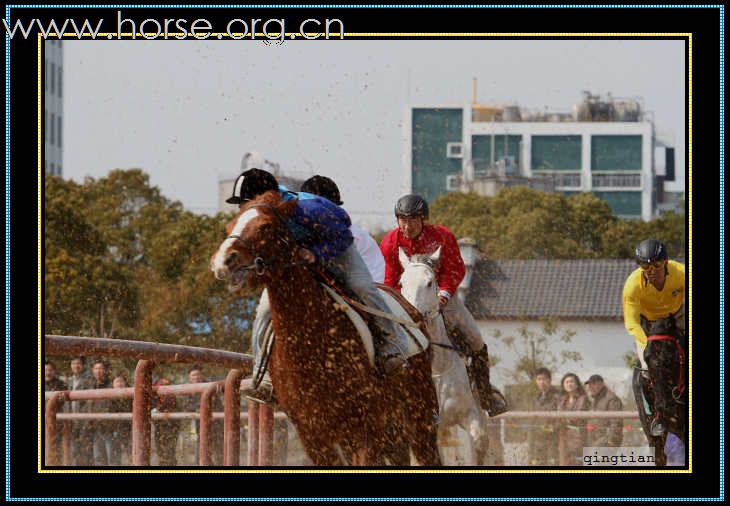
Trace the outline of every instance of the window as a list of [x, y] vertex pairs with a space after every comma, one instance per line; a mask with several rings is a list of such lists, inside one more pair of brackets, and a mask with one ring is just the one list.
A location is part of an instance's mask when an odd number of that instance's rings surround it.
[[642, 165], [642, 135], [595, 135], [591, 137], [591, 171], [611, 171], [620, 170], [641, 171]]
[[45, 89], [48, 90], [48, 70], [49, 66], [48, 63], [48, 59], [46, 58], [44, 62], [44, 67], [45, 71], [44, 73]]
[[59, 115], [57, 119], [57, 130], [58, 146], [61, 147], [62, 145], [62, 117]]
[[58, 96], [62, 98], [62, 68], [59, 64], [58, 71]]
[[54, 93], [55, 88], [54, 83], [55, 85], [55, 65], [52, 61], [51, 63], [50, 78], [50, 93]]
[[608, 203], [614, 213], [621, 217], [641, 217], [642, 204], [641, 200], [642, 196], [641, 192], [637, 191], [609, 191], [603, 192], [595, 190], [594, 194]]
[[52, 146], [54, 143], [54, 134], [55, 116], [52, 112], [51, 114], [50, 125], [50, 129], [49, 136], [50, 134], [49, 140], [49, 142]]
[[476, 172], [485, 172], [489, 170], [492, 163], [491, 149], [493, 143], [495, 152], [494, 157], [495, 164], [500, 160], [509, 159], [512, 163], [507, 165], [510, 166], [514, 172], [519, 164], [522, 139], [522, 135], [472, 135], [472, 158]]
[[540, 135], [538, 136], [532, 136], [532, 145], [531, 149], [532, 159], [532, 170], [537, 171], [543, 170], [554, 171], [581, 171], [581, 153], [582, 139], [580, 135]]
[[55, 171], [54, 165], [52, 162], [50, 165], [50, 174], [53, 175], [54, 175], [54, 169]]

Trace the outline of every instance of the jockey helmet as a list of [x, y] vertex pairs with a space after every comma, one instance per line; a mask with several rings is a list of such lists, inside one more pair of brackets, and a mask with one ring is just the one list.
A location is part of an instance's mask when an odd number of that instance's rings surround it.
[[666, 246], [661, 242], [655, 239], [648, 239], [643, 241], [636, 247], [635, 254], [635, 259], [638, 264], [646, 264], [661, 260], [667, 259], [668, 257]]
[[415, 194], [411, 194], [401, 197], [396, 203], [394, 211], [396, 217], [407, 216], [407, 217], [416, 216], [420, 216], [424, 219], [428, 219], [429, 213], [428, 204], [424, 198]]
[[341, 206], [343, 203], [341, 199], [339, 188], [333, 180], [325, 176], [315, 175], [305, 181], [300, 187], [300, 191], [309, 193], [323, 197], [329, 200], [335, 204]]
[[242, 172], [235, 181], [233, 192], [231, 197], [226, 200], [227, 203], [234, 204], [240, 204], [245, 201], [250, 200], [270, 190], [278, 190], [278, 183], [275, 177], [269, 172], [257, 168], [253, 168]]

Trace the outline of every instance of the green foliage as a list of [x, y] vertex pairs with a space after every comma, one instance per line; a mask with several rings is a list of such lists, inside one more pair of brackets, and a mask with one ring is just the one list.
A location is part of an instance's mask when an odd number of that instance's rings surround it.
[[684, 257], [684, 216], [669, 212], [649, 222], [618, 219], [606, 202], [590, 192], [578, 193], [568, 196], [557, 193], [542, 192], [522, 186], [503, 188], [495, 197], [487, 197], [472, 193], [449, 193], [436, 198], [431, 207], [431, 222], [446, 226], [458, 237], [473, 237], [481, 249], [490, 259], [526, 259], [549, 258], [560, 259], [631, 258], [636, 244], [647, 237], [654, 237], [667, 243], [671, 257]]
[[[45, 319], [46, 333], [133, 339], [242, 351], [248, 351], [250, 327], [258, 296], [250, 291], [240, 296], [228, 293], [225, 284], [215, 280], [209, 269], [210, 256], [222, 240], [224, 224], [232, 217], [221, 214], [212, 217], [186, 212], [180, 203], [166, 200], [156, 187], [150, 185], [148, 175], [139, 170], [115, 170], [99, 180], [87, 178], [82, 185], [50, 176], [46, 176], [44, 233]], [[119, 369], [125, 369], [129, 364], [120, 362]]]
[[635, 368], [640, 368], [641, 366], [640, 360], [634, 351], [630, 351], [623, 354], [623, 359], [626, 367], [632, 370]]
[[543, 318], [541, 328], [537, 331], [531, 330], [526, 322], [517, 329], [517, 336], [505, 335], [498, 331], [494, 332], [494, 338], [500, 341], [518, 357], [515, 366], [507, 372], [515, 384], [532, 383], [539, 368], [544, 367], [554, 371], [558, 366], [570, 361], [577, 363], [583, 362], [580, 352], [559, 348], [565, 344], [570, 344], [576, 332], [567, 328], [560, 334], [558, 322], [552, 318]]

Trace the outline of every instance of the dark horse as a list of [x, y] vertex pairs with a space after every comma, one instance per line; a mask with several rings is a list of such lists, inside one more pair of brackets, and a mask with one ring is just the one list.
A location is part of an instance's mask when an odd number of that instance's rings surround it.
[[[273, 326], [276, 336], [269, 364], [269, 370], [278, 402], [295, 426], [305, 450], [316, 466], [353, 465], [384, 465], [391, 448], [406, 442], [420, 465], [433, 466], [441, 465], [436, 442], [438, 405], [435, 389], [431, 380], [430, 356], [426, 351], [410, 358], [409, 367], [393, 377], [382, 378], [370, 363], [363, 343], [351, 321], [326, 293], [310, 269], [302, 263], [297, 255], [297, 248], [284, 220], [294, 212], [296, 200], [282, 201], [279, 192], [267, 192], [241, 208], [241, 213], [226, 226], [228, 236], [215, 255], [212, 267], [217, 278], [229, 280], [229, 288], [240, 287], [247, 276], [251, 284], [264, 283], [269, 293]], [[388, 428], [402, 426], [404, 431], [395, 434]]]
[[648, 378], [644, 377], [639, 369], [634, 370], [633, 387], [641, 423], [649, 443], [655, 450], [656, 466], [666, 466], [666, 456], [664, 449], [667, 437], [667, 432], [660, 436], [652, 436], [650, 429], [652, 420], [657, 417], [661, 417], [667, 430], [677, 436], [686, 447], [687, 425], [687, 375], [686, 344], [685, 333], [677, 331], [672, 318], [650, 322], [646, 321], [644, 325], [648, 340], [644, 355], [648, 368]]

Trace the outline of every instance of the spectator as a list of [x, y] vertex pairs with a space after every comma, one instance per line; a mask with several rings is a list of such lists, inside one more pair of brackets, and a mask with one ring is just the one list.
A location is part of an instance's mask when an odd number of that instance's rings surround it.
[[45, 379], [44, 388], [45, 391], [61, 391], [68, 390], [67, 384], [58, 378], [56, 368], [54, 363], [46, 359], [44, 366], [44, 381]]
[[[213, 465], [223, 465], [223, 446], [224, 424], [223, 419], [217, 420], [214, 419], [211, 425], [211, 436], [210, 446], [211, 458]], [[207, 381], [205, 377], [201, 366], [195, 365], [189, 371], [189, 379], [190, 383], [201, 383]], [[200, 408], [200, 394], [189, 396], [185, 405], [185, 410], [192, 412], [199, 412]], [[213, 395], [213, 412], [223, 412], [223, 402], [220, 395]], [[196, 419], [195, 424], [196, 434], [198, 438], [198, 443], [195, 447], [195, 464], [199, 464], [199, 448], [200, 422]]]
[[[559, 453], [561, 465], [578, 466], [582, 464], [583, 449], [587, 444], [587, 424], [585, 419], [560, 419], [560, 436]], [[562, 393], [558, 406], [558, 411], [586, 411], [590, 409], [590, 402], [577, 375], [573, 373], [566, 373], [561, 380]]]
[[[591, 438], [591, 446], [598, 447], [617, 447], [621, 446], [623, 438], [623, 419], [599, 419], [592, 422], [593, 427]], [[599, 374], [594, 374], [585, 383], [588, 387], [592, 399], [591, 410], [596, 411], [621, 411], [623, 408], [621, 400], [610, 390], [605, 386], [603, 378]]]
[[[96, 419], [91, 422], [93, 438], [93, 457], [95, 466], [107, 466], [111, 464], [112, 445], [112, 441], [114, 425], [112, 421], [108, 420]], [[111, 388], [112, 384], [108, 377], [106, 364], [103, 360], [99, 359], [93, 363], [92, 370], [94, 381], [93, 389], [106, 389]], [[96, 413], [110, 413], [110, 400], [100, 399], [91, 401], [91, 412]]]
[[[528, 436], [528, 454], [529, 464], [535, 466], [558, 466], [558, 422], [549, 419], [542, 422], [536, 420]], [[539, 392], [532, 402], [532, 411], [556, 411], [560, 398], [560, 392], [556, 387], [551, 385], [551, 372], [545, 367], [536, 370], [535, 382]]]
[[[127, 463], [131, 463], [131, 419], [114, 421], [114, 428], [112, 434], [112, 448], [110, 465], [115, 466], [122, 466], [122, 456]], [[123, 398], [121, 399], [115, 399], [110, 401], [109, 411], [115, 413], [132, 413], [133, 398]], [[121, 374], [117, 374], [114, 378], [112, 384], [113, 388], [128, 388], [129, 385], [125, 375]]]
[[[72, 429], [71, 451], [72, 455], [72, 463], [76, 466], [89, 466], [93, 465], [93, 433], [90, 421], [81, 420], [73, 422]], [[70, 364], [72, 373], [69, 386], [72, 391], [94, 388], [94, 378], [85, 366], [86, 362], [85, 357], [82, 356], [72, 357]], [[71, 413], [83, 413], [90, 412], [90, 401], [71, 401]]]
[[[154, 420], [155, 438], [155, 444], [158, 457], [158, 466], [172, 467], [177, 465], [176, 454], [179, 430], [180, 430], [180, 420], [164, 419]], [[170, 394], [158, 394], [155, 395], [153, 402], [154, 406], [153, 410], [159, 413], [170, 413], [178, 411], [177, 406], [177, 400], [175, 396]], [[160, 377], [152, 384], [156, 386], [164, 386], [171, 385], [170, 381], [164, 377]]]

